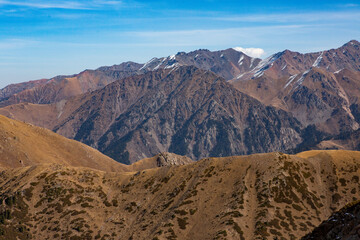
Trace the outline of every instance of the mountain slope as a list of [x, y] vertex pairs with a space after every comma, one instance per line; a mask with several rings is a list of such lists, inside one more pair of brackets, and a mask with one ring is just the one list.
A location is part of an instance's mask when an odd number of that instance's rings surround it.
[[338, 134], [341, 132], [355, 130], [359, 128], [359, 119], [355, 117], [358, 103], [359, 105], [360, 83], [360, 43], [354, 40], [339, 48], [321, 52], [304, 54], [293, 52], [287, 50], [273, 55], [259, 63], [257, 67], [240, 78], [231, 80], [232, 84], [240, 90], [268, 105], [279, 107], [294, 114], [294, 116], [306, 126], [314, 124], [321, 130], [331, 134]]
[[65, 238], [74, 239], [78, 238], [131, 239], [265, 239], [298, 239], [311, 231], [313, 228], [347, 203], [359, 199], [359, 181], [360, 153], [345, 151], [312, 151], [293, 156], [280, 153], [259, 154], [248, 156], [205, 159], [195, 163], [182, 166], [163, 167], [134, 173], [109, 173], [88, 169], [69, 167], [58, 165], [29, 167], [5, 170], [1, 175], [0, 182], [2, 200], [0, 208], [0, 234], [6, 239], [26, 239]]
[[[7, 107], [2, 113], [36, 124], [42, 124], [62, 135], [80, 141], [98, 149], [112, 158], [124, 163], [132, 163], [144, 158], [153, 156], [159, 152], [168, 151], [196, 159], [208, 156], [225, 156], [258, 152], [266, 152], [293, 148], [302, 140], [300, 136], [301, 126], [298, 121], [283, 111], [272, 107], [266, 107], [254, 99], [236, 90], [223, 79], [208, 71], [204, 71], [193, 67], [180, 67], [172, 69], [164, 69], [116, 81], [102, 89], [89, 94], [82, 95], [67, 101], [59, 107], [57, 103], [47, 107], [27, 104]], [[39, 109], [52, 109], [56, 114], [48, 114], [44, 121], [38, 113]]]
[[19, 103], [27, 103], [46, 104], [68, 99], [74, 96], [93, 91], [101, 88], [112, 82], [113, 82], [120, 78], [131, 76], [137, 74], [137, 70], [143, 65], [131, 62], [127, 62], [116, 66], [100, 68], [96, 70], [86, 70], [78, 74], [70, 76], [60, 76], [47, 80], [36, 82], [38, 84], [31, 84], [27, 82], [15, 85], [17, 91], [10, 91], [7, 89], [11, 89], [11, 85], [1, 90], [0, 89], [0, 94], [4, 95], [3, 99], [0, 98], [0, 107], [3, 107]]

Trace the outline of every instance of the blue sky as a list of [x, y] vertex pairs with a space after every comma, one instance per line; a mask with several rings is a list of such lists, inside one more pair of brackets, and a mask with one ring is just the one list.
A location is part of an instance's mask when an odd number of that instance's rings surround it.
[[234, 47], [253, 48], [261, 48], [264, 52], [263, 57], [285, 49], [303, 52], [311, 52], [338, 47], [352, 39], [360, 40], [360, 1], [318, 1], [314, 0], [292, 1], [257, 1], [205, 0], [160, 1], [155, 0], [143, 1], [119, 0], [65, 0], [55, 1], [33, 0], [0, 0], [0, 88], [12, 83], [51, 77], [62, 74], [74, 74], [86, 69], [92, 69], [105, 65], [112, 65], [127, 61], [145, 62], [153, 57], [167, 56], [182, 51], [190, 51], [201, 48], [216, 50]]

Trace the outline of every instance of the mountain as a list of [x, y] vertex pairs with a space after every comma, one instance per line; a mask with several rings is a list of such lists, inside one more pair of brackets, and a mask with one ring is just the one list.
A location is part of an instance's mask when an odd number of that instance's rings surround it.
[[[151, 157], [159, 152], [170, 151], [196, 159], [208, 156], [222, 156], [281, 150], [291, 153], [312, 149], [358, 149], [355, 141], [360, 124], [359, 98], [360, 94], [360, 43], [354, 40], [339, 48], [320, 52], [303, 54], [286, 50], [263, 60], [251, 58], [240, 52], [233, 49], [212, 52], [207, 50], [198, 50], [188, 53], [180, 52], [175, 55], [163, 58], [154, 58], [145, 64], [127, 63], [86, 71], [70, 77], [58, 77], [46, 83], [18, 93], [1, 102], [0, 114], [53, 130], [62, 135], [85, 143], [118, 160], [129, 164], [141, 159]], [[179, 73], [179, 69], [194, 68], [194, 66], [202, 70], [199, 82], [195, 81], [192, 74]], [[213, 84], [205, 81], [210, 70], [214, 81], [218, 75], [222, 77], [221, 84]], [[243, 93], [241, 97], [233, 88]], [[224, 142], [224, 147], [220, 147], [219, 142]], [[167, 83], [175, 78], [174, 84]], [[251, 97], [259, 100], [256, 104]], [[200, 91], [191, 91], [192, 87]], [[233, 85], [225, 84], [224, 80]]]
[[9, 85], [4, 88], [0, 90], [0, 101], [4, 101], [5, 100], [11, 96], [18, 93], [31, 88], [35, 87], [39, 85], [45, 84], [48, 80], [46, 79], [40, 79], [42, 80], [38, 80], [21, 83], [17, 84], [13, 84]]
[[279, 107], [293, 114], [300, 122], [306, 126], [314, 124], [322, 131], [327, 133], [334, 134], [356, 130], [359, 128], [359, 121], [358, 112], [360, 88], [360, 43], [354, 40], [339, 48], [315, 53], [303, 54], [287, 50], [273, 55], [259, 63], [256, 68], [237, 79], [231, 80], [231, 83], [241, 91], [255, 98], [268, 105]]
[[321, 225], [316, 228], [309, 234], [302, 238], [302, 240], [325, 240], [340, 239], [345, 240], [360, 239], [360, 204], [359, 200], [349, 204], [343, 208], [339, 211], [335, 213], [327, 220], [321, 223]]
[[[37, 125], [50, 124], [46, 127], [64, 136], [83, 142], [97, 149], [116, 160], [127, 164], [167, 151], [197, 159], [209, 156], [226, 156], [288, 149], [296, 147], [302, 140], [301, 135], [301, 124], [284, 111], [271, 107], [266, 107], [256, 100], [238, 91], [223, 79], [211, 72], [185, 66], [172, 69], [162, 69], [119, 80], [100, 90], [76, 97], [61, 104], [57, 103], [49, 106], [42, 106], [27, 104], [10, 106], [0, 112]], [[41, 110], [51, 112], [44, 117], [40, 114]]]
[[207, 158], [194, 163], [181, 166], [171, 166], [130, 173], [109, 173], [96, 170], [60, 165], [42, 165], [3, 170], [0, 179], [0, 235], [4, 239], [195, 239], [299, 239], [347, 203], [359, 200], [359, 179], [360, 153], [348, 151], [312, 151], [294, 155], [279, 153], [258, 154], [249, 156], [218, 158]]
[[[78, 74], [70, 76], [58, 76], [48, 80], [37, 81], [35, 85], [28, 82], [17, 84], [14, 86], [11, 85], [1, 90], [0, 91], [0, 97], [3, 96], [0, 100], [0, 107], [6, 106], [19, 103], [25, 103], [47, 104], [65, 100], [78, 95], [99, 89], [118, 79], [137, 74], [137, 70], [143, 65], [131, 62], [126, 62], [121, 64], [110, 67], [103, 67], [96, 70], [86, 70]], [[16, 90], [9, 91], [14, 88]]]
[[86, 70], [78, 74], [67, 76], [58, 76], [53, 78], [10, 85], [0, 90], [0, 107], [3, 107], [19, 103], [47, 104], [57, 102], [68, 99], [74, 96], [100, 89], [117, 80], [131, 76], [141, 74], [159, 69], [167, 69], [179, 66], [195, 66], [202, 69], [212, 71], [228, 80], [233, 78], [243, 72], [253, 69], [260, 61], [260, 59], [255, 59], [233, 49], [212, 52], [208, 50], [197, 50], [189, 53], [179, 52], [178, 54], [162, 58], [154, 58], [145, 64], [141, 64], [132, 62], [127, 62], [117, 65], [101, 67], [95, 70]]
[[213, 52], [205, 49], [202, 49], [190, 52], [189, 53], [181, 52], [171, 56], [162, 58], [153, 58], [142, 67], [141, 70], [152, 71], [163, 68], [164, 69], [168, 69], [181, 66], [194, 66], [204, 70], [208, 70], [213, 72], [219, 76], [224, 78], [225, 80], [229, 80], [239, 76], [241, 74], [250, 71], [256, 67], [261, 60], [257, 58], [252, 58], [243, 53], [232, 48], [224, 50], [218, 51]]

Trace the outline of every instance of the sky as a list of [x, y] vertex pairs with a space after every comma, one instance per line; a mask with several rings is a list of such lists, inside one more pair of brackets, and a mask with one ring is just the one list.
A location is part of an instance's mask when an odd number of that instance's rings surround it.
[[249, 55], [263, 58], [277, 52], [287, 49], [304, 53], [336, 48], [353, 39], [360, 40], [360, 0], [338, 1], [329, 0], [325, 1], [308, 0], [296, 1], [282, 0], [264, 1], [201, 0], [197, 1], [191, 0], [166, 1], [156, 0], [141, 1], [123, 0], [61, 0], [57, 1], [33, 0], [0, 0], [0, 88], [13, 83], [78, 73], [86, 69], [95, 69], [101, 66], [107, 66], [129, 61], [144, 63], [153, 57], [161, 57], [171, 55], [181, 51], [189, 52], [198, 49], [218, 50], [236, 47]]

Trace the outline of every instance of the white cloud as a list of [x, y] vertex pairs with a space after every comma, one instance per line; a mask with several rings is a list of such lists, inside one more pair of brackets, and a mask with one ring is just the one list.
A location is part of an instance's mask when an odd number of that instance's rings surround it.
[[237, 47], [233, 48], [234, 50], [242, 52], [249, 56], [257, 58], [261, 58], [265, 53], [265, 51], [263, 49], [259, 48], [248, 48]]

